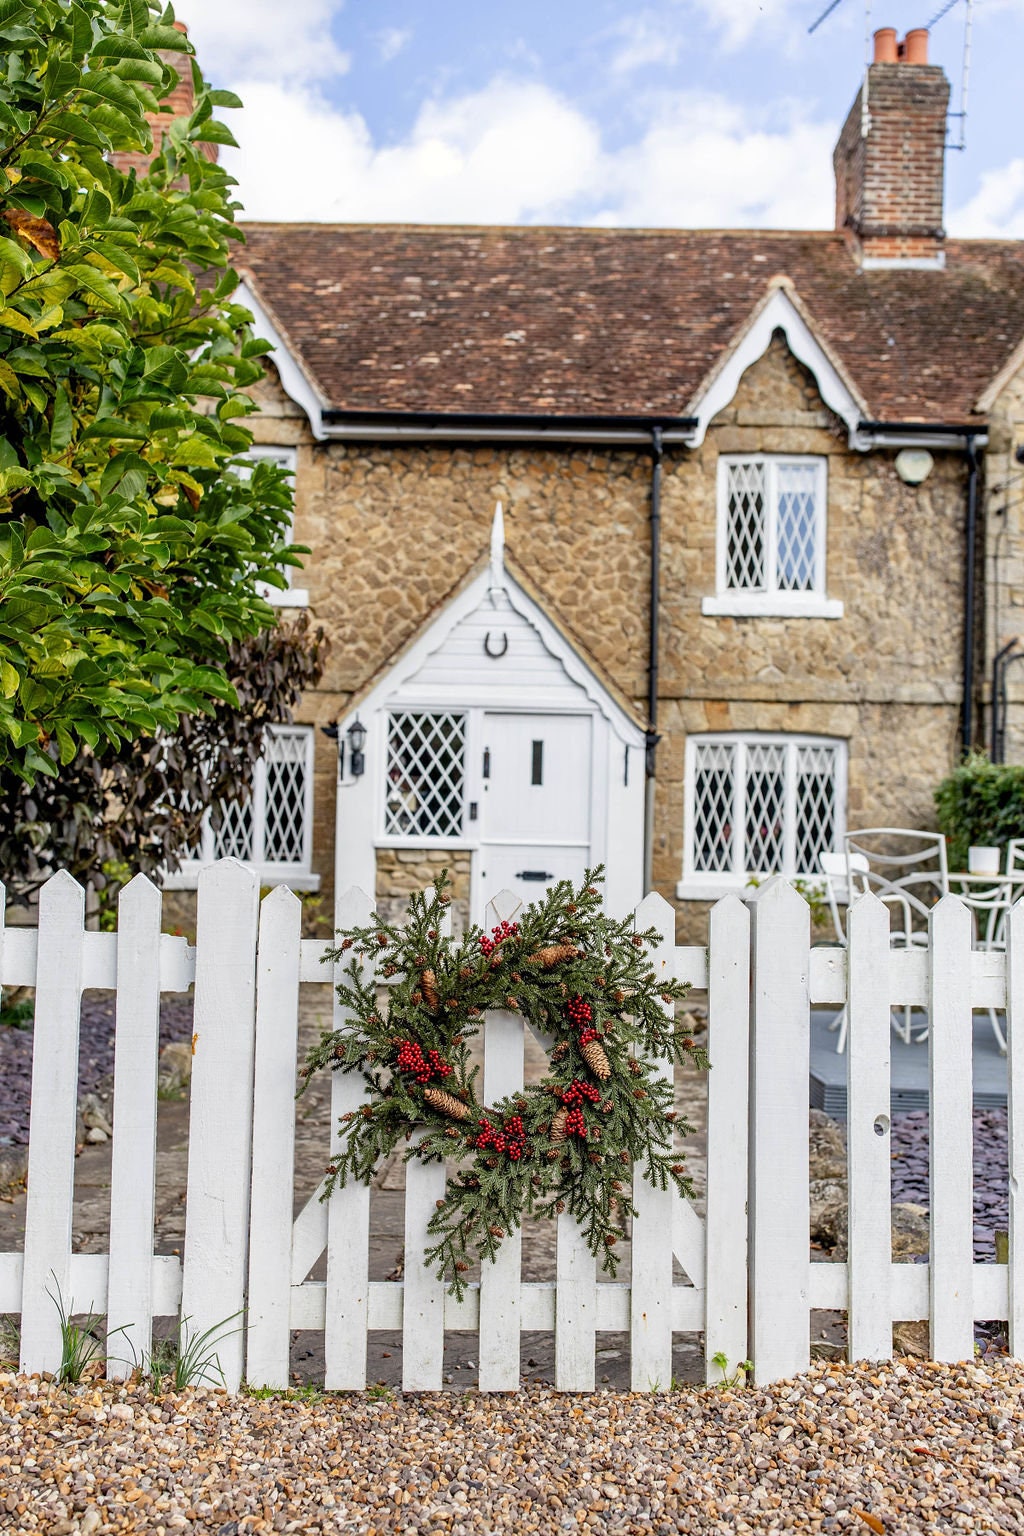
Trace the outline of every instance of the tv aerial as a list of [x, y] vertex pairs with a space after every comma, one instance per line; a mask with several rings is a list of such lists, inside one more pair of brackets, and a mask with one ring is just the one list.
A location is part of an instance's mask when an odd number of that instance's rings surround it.
[[[959, 110], [948, 114], [949, 119], [959, 122], [959, 138], [947, 137], [946, 148], [963, 151], [966, 147], [966, 129], [971, 50], [971, 40], [974, 0], [945, 0], [945, 2], [926, 25], [929, 32], [962, 2], [965, 8], [962, 63], [959, 98]], [[865, 0], [864, 12], [865, 58], [865, 80], [863, 94], [862, 133], [866, 135], [869, 124], [866, 71], [872, 60], [872, 33], [871, 22], [872, 0]], [[844, 0], [829, 0], [828, 4], [807, 29], [808, 35], [813, 34], [842, 4]]]

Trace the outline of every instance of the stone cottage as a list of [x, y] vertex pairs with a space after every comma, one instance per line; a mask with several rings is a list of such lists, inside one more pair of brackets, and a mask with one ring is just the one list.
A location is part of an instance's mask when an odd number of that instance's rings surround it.
[[486, 895], [507, 884], [529, 899], [553, 879], [605, 861], [612, 905], [626, 910], [650, 883], [678, 906], [681, 938], [699, 934], [703, 903], [769, 872], [811, 876], [848, 826], [932, 824], [932, 789], [966, 746], [985, 742], [991, 658], [1016, 632], [1024, 594], [1020, 509], [1004, 511], [1024, 431], [1024, 250], [1019, 242], [947, 240], [943, 227], [943, 168], [949, 89], [942, 70], [927, 63], [927, 34], [884, 31], [835, 150], [836, 227], [816, 232], [248, 224], [239, 266], [258, 327], [275, 349], [254, 422], [258, 448], [295, 471], [295, 539], [313, 550], [283, 602], [309, 606], [334, 640], [329, 672], [294, 726], [271, 738], [252, 800], [203, 851], [240, 854], [272, 879], [329, 893], [356, 881], [392, 906], [444, 864], [454, 872], [462, 907], [479, 920]]

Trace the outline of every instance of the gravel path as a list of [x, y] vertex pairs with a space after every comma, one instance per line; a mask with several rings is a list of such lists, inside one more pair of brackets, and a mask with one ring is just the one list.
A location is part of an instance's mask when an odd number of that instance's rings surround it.
[[1024, 1530], [1024, 1439], [1021, 1428], [1024, 1365], [1002, 1362], [949, 1367], [903, 1362], [882, 1368], [824, 1365], [770, 1390], [690, 1390], [653, 1397], [607, 1392], [580, 1398], [533, 1390], [512, 1396], [326, 1397], [314, 1402], [197, 1391], [155, 1400], [140, 1389], [105, 1385], [66, 1389], [47, 1381], [0, 1376], [0, 1529], [83, 1536], [104, 1532], [218, 1532], [222, 1536], [278, 1531], [374, 1536], [395, 1532], [590, 1532], [627, 1533], [823, 1531], [891, 1532]]
[[[0, 1147], [27, 1145], [31, 1086], [32, 1030], [0, 1026]], [[114, 1072], [114, 994], [106, 991], [87, 991], [82, 997], [79, 1056], [79, 1096], [92, 1091]], [[192, 1033], [192, 1000], [190, 996], [165, 995], [161, 1003], [160, 1046], [190, 1037]]]

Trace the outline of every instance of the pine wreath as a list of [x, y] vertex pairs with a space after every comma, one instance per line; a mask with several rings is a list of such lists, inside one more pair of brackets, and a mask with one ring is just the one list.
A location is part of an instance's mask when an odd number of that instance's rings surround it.
[[[635, 933], [631, 918], [617, 921], [601, 911], [601, 868], [588, 872], [579, 890], [563, 880], [513, 922], [503, 922], [488, 934], [475, 927], [459, 941], [442, 932], [450, 898], [444, 873], [430, 893], [412, 898], [404, 927], [379, 922], [345, 932], [327, 958], [348, 961], [337, 993], [350, 1018], [342, 1031], [325, 1031], [303, 1068], [304, 1080], [321, 1068], [365, 1074], [367, 1103], [341, 1120], [342, 1148], [327, 1169], [323, 1198], [351, 1179], [369, 1182], [382, 1159], [419, 1129], [424, 1131], [404, 1156], [457, 1165], [427, 1229], [436, 1241], [425, 1257], [459, 1298], [472, 1260], [494, 1259], [504, 1235], [520, 1226], [524, 1216], [552, 1217], [566, 1210], [576, 1217], [591, 1251], [614, 1275], [626, 1217], [636, 1214], [630, 1191], [634, 1163], [653, 1185], [693, 1195], [672, 1136], [692, 1129], [674, 1113], [672, 1086], [653, 1065], [654, 1057], [689, 1058], [706, 1068], [705, 1054], [675, 1028], [670, 1005], [685, 996], [687, 985], [657, 977], [648, 956], [658, 932]], [[512, 1009], [554, 1040], [545, 1079], [488, 1107], [479, 1102], [470, 1044], [488, 1009]]]

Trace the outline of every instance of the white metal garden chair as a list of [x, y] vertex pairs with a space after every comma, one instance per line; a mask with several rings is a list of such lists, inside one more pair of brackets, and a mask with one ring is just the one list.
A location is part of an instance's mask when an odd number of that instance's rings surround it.
[[[901, 889], [885, 890], [880, 876], [873, 877], [868, 858], [864, 853], [821, 853], [818, 862], [825, 878], [826, 892], [837, 940], [845, 948], [848, 942], [842, 909], [870, 890], [881, 900], [896, 911], [896, 920], [890, 931], [890, 945], [904, 948], [927, 942], [927, 929], [922, 931], [914, 922], [914, 896]], [[838, 1032], [836, 1051], [841, 1054], [845, 1048], [848, 1024], [848, 1006], [844, 1007], [829, 1028]], [[892, 1014], [902, 1013], [902, 1021], [893, 1026], [908, 1044], [911, 1039], [911, 1011], [908, 1004], [900, 1010], [894, 1009]]]
[[[892, 913], [890, 939], [891, 947], [904, 948], [926, 947], [929, 940], [929, 917], [931, 909], [950, 890], [946, 842], [943, 834], [904, 828], [878, 827], [848, 832], [844, 838], [848, 875], [854, 858], [867, 860], [867, 873], [861, 876], [864, 886], [889, 906]], [[927, 1037], [927, 1025], [915, 1036], [912, 1030], [912, 1014], [910, 1004], [894, 1010], [894, 1030], [906, 1044], [919, 1043]]]

